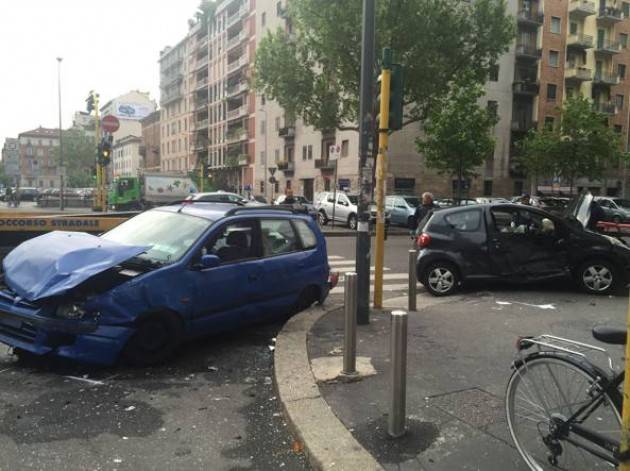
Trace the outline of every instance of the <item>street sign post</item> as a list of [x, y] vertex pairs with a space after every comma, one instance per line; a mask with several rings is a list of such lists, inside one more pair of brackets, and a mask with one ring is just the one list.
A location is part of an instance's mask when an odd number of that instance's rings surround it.
[[114, 133], [119, 129], [120, 125], [119, 119], [112, 115], [107, 115], [102, 118], [101, 123], [102, 130], [108, 133]]

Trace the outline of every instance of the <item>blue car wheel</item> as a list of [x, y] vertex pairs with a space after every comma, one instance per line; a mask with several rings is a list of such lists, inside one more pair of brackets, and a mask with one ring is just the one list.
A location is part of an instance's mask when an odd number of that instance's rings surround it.
[[154, 365], [162, 363], [172, 356], [182, 339], [183, 329], [181, 322], [174, 314], [166, 313], [153, 314], [140, 320], [137, 325], [135, 333], [131, 337], [128, 342], [123, 353], [124, 358], [132, 365], [141, 367]]

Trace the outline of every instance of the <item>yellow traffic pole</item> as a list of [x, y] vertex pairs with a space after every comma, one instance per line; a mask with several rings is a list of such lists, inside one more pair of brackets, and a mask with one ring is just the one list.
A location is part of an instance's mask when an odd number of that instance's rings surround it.
[[95, 137], [97, 153], [96, 158], [96, 193], [94, 199], [93, 206], [95, 210], [103, 211], [101, 191], [102, 185], [102, 170], [100, 162], [100, 156], [98, 150], [101, 137], [100, 128], [99, 105], [99, 98], [96, 92], [93, 96], [94, 100], [95, 120]]
[[[625, 353], [625, 376], [623, 390], [622, 424], [621, 440], [620, 445], [620, 453], [623, 454], [627, 452], [630, 448], [630, 365], [630, 342], [626, 342]], [[621, 462], [618, 468], [618, 471], [630, 471], [630, 461], [626, 460]], [[629, 299], [628, 310], [627, 314], [626, 325], [629, 339], [630, 337], [630, 296]]]
[[379, 142], [376, 166], [376, 204], [377, 208], [376, 225], [375, 266], [374, 299], [374, 308], [382, 308], [383, 296], [384, 239], [385, 233], [385, 210], [384, 206], [385, 196], [385, 183], [387, 168], [387, 159], [388, 139], [390, 90], [391, 72], [391, 51], [387, 48], [384, 52], [383, 62], [383, 66], [381, 74], [379, 136]]

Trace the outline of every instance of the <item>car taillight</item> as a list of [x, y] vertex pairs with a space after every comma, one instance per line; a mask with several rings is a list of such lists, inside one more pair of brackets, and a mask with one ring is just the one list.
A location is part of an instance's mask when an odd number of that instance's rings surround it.
[[416, 244], [418, 248], [424, 248], [428, 247], [431, 241], [431, 236], [425, 233], [421, 233], [423, 234], [418, 235], [416, 239]]
[[337, 286], [339, 279], [339, 273], [337, 272], [331, 272], [329, 273], [328, 282], [331, 289]]

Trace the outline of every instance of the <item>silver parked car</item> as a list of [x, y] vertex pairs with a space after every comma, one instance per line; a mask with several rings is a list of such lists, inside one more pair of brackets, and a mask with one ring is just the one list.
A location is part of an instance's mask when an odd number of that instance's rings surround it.
[[391, 223], [407, 227], [411, 227], [413, 222], [416, 209], [421, 203], [419, 198], [412, 195], [391, 195], [386, 197], [386, 209], [391, 215]]
[[[333, 212], [335, 222], [339, 222], [354, 230], [357, 228], [358, 200], [358, 195], [351, 195], [341, 192], [337, 192], [335, 205], [335, 196], [334, 192], [324, 192], [317, 195], [315, 201], [315, 209], [317, 210], [320, 225], [324, 225], [333, 220]], [[372, 203], [369, 208], [370, 214], [370, 224], [374, 224], [376, 220], [376, 206]], [[386, 209], [385, 216], [385, 224], [389, 227], [391, 215]]]

